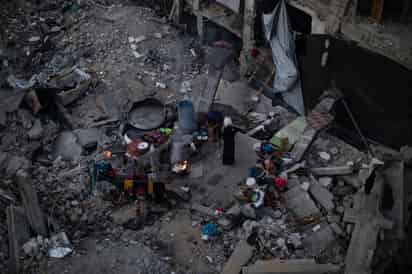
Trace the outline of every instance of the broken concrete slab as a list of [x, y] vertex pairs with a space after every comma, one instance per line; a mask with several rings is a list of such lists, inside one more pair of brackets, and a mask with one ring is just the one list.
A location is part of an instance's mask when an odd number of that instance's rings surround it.
[[303, 244], [305, 248], [306, 249], [312, 254], [310, 255], [317, 256], [321, 254], [321, 252], [322, 252], [328, 248], [334, 243], [336, 239], [331, 228], [330, 227], [327, 223], [324, 222], [318, 225], [318, 229], [315, 231], [312, 230], [310, 234], [303, 240]]
[[53, 151], [53, 156], [55, 159], [59, 157], [60, 156], [62, 160], [75, 161], [79, 159], [83, 151], [82, 147], [79, 143], [76, 135], [72, 132], [66, 131], [67, 132], [63, 132], [56, 138]]
[[113, 219], [114, 223], [121, 225], [125, 224], [132, 220], [136, 219], [137, 213], [136, 205], [134, 204], [129, 204], [119, 208], [112, 212], [111, 216]]
[[348, 165], [344, 165], [346, 166], [332, 166], [315, 168], [311, 168], [310, 171], [313, 175], [318, 176], [328, 176], [341, 175], [345, 175], [352, 174], [353, 172], [353, 167]]
[[217, 222], [219, 226], [220, 226], [224, 229], [230, 229], [232, 225], [231, 221], [225, 218], [219, 218]]
[[327, 188], [328, 187], [332, 184], [333, 180], [333, 178], [331, 177], [322, 177], [318, 178], [318, 181], [322, 186]]
[[359, 174], [352, 174], [348, 175], [341, 176], [337, 179], [342, 179], [345, 183], [354, 187], [358, 189], [359, 188], [360, 188], [362, 184], [362, 180], [359, 178]]
[[10, 178], [14, 177], [19, 170], [26, 170], [28, 167], [28, 162], [26, 158], [17, 156], [10, 156], [10, 157], [7, 162], [7, 165], [5, 170], [5, 174], [6, 178]]
[[299, 187], [295, 187], [295, 189], [299, 189], [295, 195], [290, 197], [286, 200], [286, 206], [297, 218], [302, 219], [309, 217], [317, 216], [321, 215], [319, 210], [313, 201], [310, 197], [307, 192], [306, 192]]
[[292, 199], [304, 193], [305, 193], [304, 188], [302, 188], [301, 184], [298, 185], [290, 189], [283, 194], [283, 196], [285, 199], [286, 200]]
[[325, 210], [329, 211], [333, 210], [335, 206], [333, 201], [334, 197], [333, 194], [319, 183], [313, 180], [309, 190], [311, 194], [315, 199]]
[[312, 259], [296, 259], [284, 260], [274, 259], [276, 260], [258, 261], [253, 265], [242, 268], [242, 274], [279, 274], [283, 273], [296, 274], [311, 274], [334, 273], [340, 270], [339, 266], [331, 264], [318, 264]]
[[355, 226], [345, 260], [346, 269], [345, 270], [345, 274], [369, 274], [371, 271], [370, 267], [371, 267], [373, 256], [377, 245], [378, 235], [381, 229], [392, 229], [394, 223], [384, 218], [380, 211], [380, 207], [382, 198], [384, 179], [382, 175], [378, 174], [375, 179], [371, 192], [368, 194], [362, 191], [358, 192], [355, 198], [354, 207], [345, 210], [344, 221], [354, 223]]
[[23, 206], [29, 223], [31, 227], [37, 235], [48, 236], [48, 231], [43, 213], [40, 207], [36, 191], [33, 186], [27, 174], [22, 172], [18, 172], [16, 181], [19, 189], [19, 191], [23, 201]]
[[96, 146], [99, 139], [99, 130], [96, 128], [89, 128], [85, 129], [78, 129], [73, 132], [77, 135], [78, 141], [80, 144], [84, 149], [88, 149], [92, 148]]
[[389, 209], [383, 208], [386, 207], [385, 202], [383, 202], [382, 207], [382, 212], [384, 216], [394, 222], [394, 230], [385, 230], [385, 239], [394, 239], [403, 240], [405, 237], [405, 229], [407, 217], [406, 214], [407, 202], [405, 198], [404, 164], [404, 161], [394, 161], [386, 163], [382, 173], [384, 177], [387, 189], [383, 190], [389, 193], [385, 193], [390, 196], [390, 192], [392, 192], [392, 196], [393, 206], [389, 201], [388, 206]]
[[256, 219], [256, 212], [254, 207], [250, 204], [245, 204], [247, 205], [242, 205], [240, 208], [241, 214], [245, 217], [251, 219]]
[[38, 139], [42, 136], [43, 130], [43, 128], [40, 120], [38, 119], [36, 119], [31, 129], [29, 130], [28, 135], [30, 139], [34, 140]]
[[12, 112], [16, 110], [20, 105], [26, 93], [25, 91], [18, 91], [10, 89], [2, 89], [4, 88], [0, 89], [0, 123], [1, 125], [5, 125], [6, 119], [6, 113]]
[[221, 274], [239, 274], [239, 273], [244, 265], [249, 261], [253, 254], [254, 248], [248, 244], [245, 240], [240, 240], [242, 241], [239, 241], [230, 257], [226, 263]]
[[344, 234], [344, 233], [341, 227], [336, 223], [332, 223], [331, 225], [330, 223], [330, 227], [336, 235], [341, 236]]

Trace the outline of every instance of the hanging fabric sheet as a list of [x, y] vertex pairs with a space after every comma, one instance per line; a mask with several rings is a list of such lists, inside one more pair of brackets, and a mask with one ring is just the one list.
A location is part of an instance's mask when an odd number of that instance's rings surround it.
[[295, 44], [293, 34], [291, 29], [285, 0], [280, 0], [271, 14], [263, 14], [263, 22], [266, 38], [271, 46], [273, 58], [276, 70], [274, 81], [273, 90], [274, 93], [281, 93], [285, 102], [296, 110], [300, 115], [304, 115], [305, 110], [300, 80], [295, 51]]

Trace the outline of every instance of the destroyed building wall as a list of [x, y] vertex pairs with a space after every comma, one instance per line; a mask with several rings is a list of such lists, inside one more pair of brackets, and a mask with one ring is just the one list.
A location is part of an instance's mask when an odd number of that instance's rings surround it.
[[371, 19], [372, 6], [372, 2], [361, 1], [317, 0], [291, 0], [287, 2], [294, 7], [300, 9], [308, 14], [312, 17], [312, 34], [331, 34], [344, 39], [351, 40], [357, 43], [361, 46], [385, 56], [397, 62], [410, 69], [412, 68], [412, 57], [411, 53], [412, 45], [412, 33], [410, 24], [407, 19], [410, 14], [410, 8], [405, 7], [400, 11], [401, 1], [385, 2], [382, 14], [384, 20], [377, 23]]
[[[403, 66], [383, 56], [343, 40], [324, 35], [313, 35], [307, 38], [305, 51], [298, 52], [302, 77], [305, 102], [309, 107], [315, 104], [321, 90], [334, 84], [341, 89], [347, 99], [352, 111], [361, 127], [364, 134], [375, 141], [397, 148], [405, 144], [412, 144], [412, 127], [410, 102], [412, 101], [412, 97], [409, 90], [412, 85], [412, 72]], [[339, 124], [352, 133], [355, 131], [347, 113], [342, 106], [338, 106], [337, 117]], [[328, 53], [327, 62], [322, 66], [322, 54]], [[325, 43], [328, 39], [330, 44], [329, 48], [325, 50]], [[349, 134], [347, 141], [354, 139]]]

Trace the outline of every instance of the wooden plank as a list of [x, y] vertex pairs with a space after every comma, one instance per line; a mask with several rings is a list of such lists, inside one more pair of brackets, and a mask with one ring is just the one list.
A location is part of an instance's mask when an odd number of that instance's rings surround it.
[[373, 0], [372, 10], [371, 14], [371, 18], [375, 20], [377, 23], [381, 23], [383, 12], [384, 4], [384, 0]]
[[9, 262], [8, 266], [10, 274], [16, 274], [20, 273], [20, 269], [21, 267], [19, 257], [19, 253], [21, 245], [25, 243], [30, 237], [29, 226], [23, 208], [12, 206], [8, 206], [6, 210], [7, 220], [8, 235], [9, 253]]
[[39, 204], [37, 194], [33, 186], [30, 181], [25, 174], [17, 174], [17, 183], [19, 190], [21, 196], [23, 201], [23, 204], [28, 221], [31, 227], [37, 235], [41, 235], [45, 237], [47, 236], [47, 229], [44, 217]]

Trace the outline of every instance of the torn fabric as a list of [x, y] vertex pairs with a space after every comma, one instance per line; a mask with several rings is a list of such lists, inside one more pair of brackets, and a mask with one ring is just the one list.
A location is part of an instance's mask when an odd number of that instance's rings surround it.
[[271, 46], [273, 58], [276, 70], [273, 89], [273, 93], [281, 93], [285, 102], [296, 110], [300, 115], [304, 115], [304, 104], [300, 80], [296, 59], [294, 37], [290, 25], [289, 19], [286, 8], [286, 0], [281, 0], [277, 5], [271, 14], [263, 14], [263, 23], [265, 31], [265, 35]]

